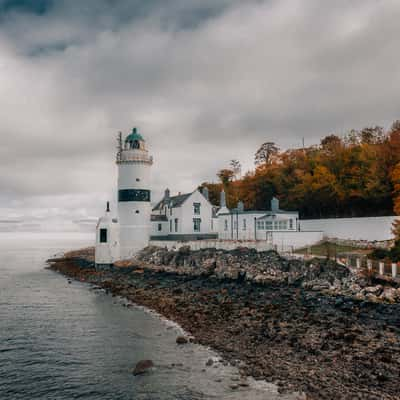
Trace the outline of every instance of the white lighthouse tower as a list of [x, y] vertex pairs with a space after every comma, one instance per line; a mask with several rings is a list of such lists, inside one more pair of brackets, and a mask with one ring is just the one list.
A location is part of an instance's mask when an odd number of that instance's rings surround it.
[[118, 210], [120, 259], [127, 259], [132, 257], [135, 253], [148, 245], [150, 237], [151, 221], [151, 208], [150, 171], [153, 160], [146, 149], [144, 140], [135, 127], [130, 135], [129, 133], [123, 144], [120, 135], [119, 148], [116, 162], [118, 166]]

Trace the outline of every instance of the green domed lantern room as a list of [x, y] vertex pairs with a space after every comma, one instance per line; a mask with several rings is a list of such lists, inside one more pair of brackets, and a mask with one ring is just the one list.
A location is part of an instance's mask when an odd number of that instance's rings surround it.
[[145, 146], [144, 144], [145, 142], [141, 134], [139, 134], [138, 129], [134, 126], [131, 133], [126, 137], [125, 142], [125, 149], [127, 150], [132, 149], [136, 149], [145, 150]]

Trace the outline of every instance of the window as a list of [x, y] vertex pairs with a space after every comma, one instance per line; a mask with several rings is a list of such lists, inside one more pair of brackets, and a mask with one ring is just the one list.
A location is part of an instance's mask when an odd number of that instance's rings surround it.
[[140, 201], [149, 202], [151, 198], [150, 194], [150, 190], [138, 189], [120, 189], [118, 193], [118, 200], [119, 202]]
[[257, 221], [257, 229], [259, 229], [260, 231], [261, 227], [261, 221]]
[[172, 216], [172, 206], [170, 209], [170, 216]]
[[178, 220], [176, 217], [174, 221], [175, 225], [175, 232], [179, 231], [178, 230]]
[[100, 231], [100, 243], [107, 243], [107, 229], [101, 228]]
[[274, 230], [278, 230], [278, 221], [274, 221]]
[[172, 219], [168, 222], [170, 222], [170, 232], [172, 232]]
[[273, 228], [273, 226], [272, 221], [265, 221], [265, 229], [268, 230], [272, 230]]
[[227, 231], [228, 229], [228, 221], [226, 218], [224, 221], [224, 230]]
[[199, 203], [193, 203], [194, 213], [194, 214], [198, 214], [196, 215], [200, 214], [200, 208], [201, 204]]
[[136, 178], [136, 181], [139, 182], [140, 180], [140, 178]]
[[247, 224], [246, 219], [243, 219], [243, 230], [246, 230], [247, 228]]
[[196, 232], [200, 232], [201, 219], [199, 218], [193, 218], [193, 230]]
[[289, 229], [291, 229], [292, 231], [293, 227], [293, 219], [290, 219], [289, 222]]
[[287, 221], [279, 221], [278, 224], [279, 230], [287, 230]]
[[158, 230], [159, 232], [162, 231], [162, 225], [160, 222], [158, 225]]
[[135, 213], [138, 214], [139, 214], [139, 210], [136, 210]]

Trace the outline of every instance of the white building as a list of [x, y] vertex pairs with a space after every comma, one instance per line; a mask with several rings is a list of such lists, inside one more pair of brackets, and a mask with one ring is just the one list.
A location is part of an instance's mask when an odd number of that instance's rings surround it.
[[158, 240], [193, 240], [217, 238], [218, 227], [217, 226], [217, 218], [215, 214], [216, 209], [210, 202], [208, 198], [208, 192], [206, 188], [201, 192], [197, 189], [191, 193], [179, 194], [171, 197], [169, 189], [166, 189], [163, 199], [157, 203], [153, 209], [151, 217], [152, 228], [151, 235], [151, 239]]
[[118, 219], [112, 219], [108, 203], [105, 215], [99, 219], [96, 229], [95, 263], [100, 268], [111, 265], [119, 260], [132, 258], [138, 251], [149, 245], [150, 240], [170, 244], [185, 241], [195, 242], [209, 246], [212, 240], [216, 248], [234, 248], [235, 244], [242, 245], [241, 241], [246, 241], [252, 246], [264, 242], [276, 248], [279, 244], [281, 249], [298, 247], [314, 243], [322, 238], [322, 232], [299, 232], [298, 212], [280, 210], [278, 199], [271, 199], [271, 211], [245, 211], [241, 201], [236, 209], [228, 210], [225, 199], [225, 192], [221, 192], [220, 208], [211, 205], [206, 187], [201, 192], [197, 189], [190, 193], [171, 196], [170, 191], [166, 190], [163, 199], [151, 208], [150, 172], [153, 161], [146, 148], [143, 138], [134, 127], [132, 133], [127, 136], [124, 143], [120, 134], [116, 163], [118, 168]]
[[298, 231], [298, 225], [299, 213], [295, 211], [285, 211], [280, 209], [278, 199], [274, 198], [271, 201], [271, 211], [245, 211], [242, 202], [239, 202], [237, 208], [230, 210], [226, 209], [225, 198], [225, 194], [221, 192], [221, 208], [218, 212], [218, 238], [226, 240], [271, 240], [271, 232], [293, 232]]
[[120, 259], [119, 238], [119, 226], [116, 219], [112, 219], [110, 212], [109, 202], [107, 202], [107, 206], [105, 214], [100, 218], [96, 227], [96, 236], [95, 259], [96, 263], [99, 267], [103, 266], [107, 266]]
[[135, 127], [127, 137], [123, 143], [120, 133], [116, 163], [118, 167], [118, 221], [113, 221], [109, 215], [109, 207], [107, 207], [106, 215], [99, 220], [96, 231], [95, 263], [99, 265], [113, 264], [117, 260], [130, 258], [137, 252], [149, 244], [151, 225], [151, 210], [150, 171], [153, 160], [146, 149], [143, 137], [138, 132]]

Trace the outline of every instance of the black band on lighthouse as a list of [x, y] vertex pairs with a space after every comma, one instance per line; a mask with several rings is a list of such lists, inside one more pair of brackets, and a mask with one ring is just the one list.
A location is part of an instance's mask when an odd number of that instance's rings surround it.
[[118, 201], [121, 202], [138, 201], [149, 202], [150, 200], [150, 190], [138, 189], [124, 189], [118, 191]]

